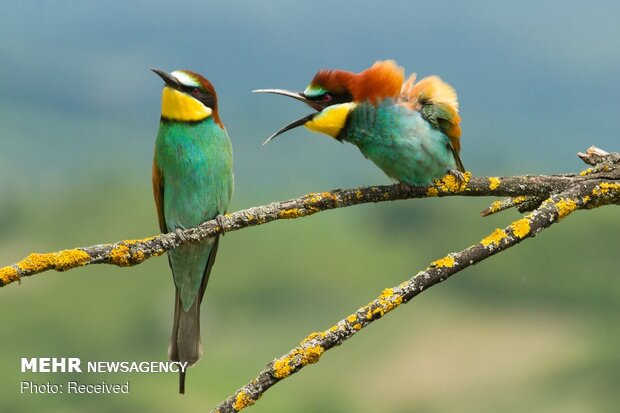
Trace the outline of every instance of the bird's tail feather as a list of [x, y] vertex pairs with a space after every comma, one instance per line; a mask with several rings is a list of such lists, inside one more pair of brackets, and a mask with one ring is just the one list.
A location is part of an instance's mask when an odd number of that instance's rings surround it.
[[[193, 304], [187, 312], [183, 309], [178, 291], [175, 293], [175, 302], [174, 321], [170, 343], [168, 350], [168, 356], [171, 361], [188, 362], [186, 368], [194, 365], [202, 356], [202, 349], [200, 335], [200, 301], [197, 297]], [[180, 371], [179, 392], [184, 395], [185, 381], [185, 371]]]

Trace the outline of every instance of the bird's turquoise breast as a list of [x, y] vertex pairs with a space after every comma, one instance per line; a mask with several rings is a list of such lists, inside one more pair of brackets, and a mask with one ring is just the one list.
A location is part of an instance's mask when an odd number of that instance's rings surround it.
[[[225, 213], [233, 191], [232, 152], [231, 144], [226, 131], [209, 118], [201, 123], [184, 123], [168, 121], [161, 121], [155, 149], [155, 158], [163, 183], [163, 211], [168, 231], [197, 225], [218, 215]], [[200, 242], [182, 245], [169, 252], [175, 282], [185, 311], [189, 310], [198, 293], [207, 261], [213, 245], [213, 239], [208, 238]]]
[[391, 100], [386, 100], [377, 106], [367, 103], [359, 104], [351, 113], [348, 127], [343, 139], [356, 145], [365, 157], [369, 158], [390, 177], [402, 182], [418, 185], [429, 184], [434, 180], [445, 175], [449, 169], [456, 169], [455, 159], [450, 149], [449, 138], [442, 132], [434, 128], [422, 117], [420, 113], [403, 105], [396, 104]]
[[155, 158], [161, 173], [164, 185], [163, 202], [166, 224], [169, 230], [181, 227], [195, 226], [206, 220], [214, 218], [218, 214], [225, 212], [233, 190], [232, 163], [232, 153], [231, 144], [225, 129], [221, 128], [209, 117], [203, 122], [192, 124], [176, 122], [162, 122], [157, 137]]

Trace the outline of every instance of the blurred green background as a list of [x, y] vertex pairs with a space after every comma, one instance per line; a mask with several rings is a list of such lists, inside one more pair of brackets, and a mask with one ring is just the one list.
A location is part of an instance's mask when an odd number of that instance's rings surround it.
[[[388, 179], [353, 147], [299, 129], [264, 148], [260, 144], [273, 130], [308, 110], [287, 99], [249, 94], [258, 87], [304, 88], [319, 67], [362, 70], [378, 59], [392, 58], [421, 76], [437, 73], [456, 87], [460, 97], [464, 129], [462, 157], [467, 168], [477, 175], [572, 172], [585, 168], [574, 155], [593, 144], [611, 151], [618, 148], [620, 4], [612, 1], [438, 2], [289, 2], [284, 0], [225, 2], [176, 1], [92, 2], [26, 0], [0, 3], [0, 266], [15, 262], [28, 254], [152, 235], [158, 233], [150, 186], [151, 153], [158, 125], [161, 82], [149, 69], [193, 69], [210, 78], [219, 93], [221, 115], [231, 136], [235, 152], [236, 189], [231, 211], [332, 188], [387, 183]], [[3, 320], [0, 360], [1, 412], [207, 411], [251, 378], [273, 358], [289, 350], [308, 333], [328, 326], [450, 251], [459, 250], [518, 217], [514, 211], [483, 219], [478, 214], [492, 199], [428, 199], [359, 206], [228, 234], [222, 241], [203, 309], [204, 359], [188, 374], [188, 395], [179, 397], [174, 374], [20, 374], [20, 357], [79, 357], [84, 361], [164, 360], [171, 326], [173, 289], [166, 258], [157, 258], [130, 269], [102, 266], [36, 276], [0, 290], [0, 310]], [[252, 412], [611, 412], [620, 404], [620, 344], [619, 223], [617, 207], [576, 213], [540, 236], [466, 271], [422, 295], [323, 357], [321, 362], [275, 386], [252, 408]], [[19, 394], [19, 381], [131, 382], [131, 394], [119, 396]]]

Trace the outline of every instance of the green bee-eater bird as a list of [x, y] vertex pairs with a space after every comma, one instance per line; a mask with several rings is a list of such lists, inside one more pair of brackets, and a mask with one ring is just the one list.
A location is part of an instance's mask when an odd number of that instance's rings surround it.
[[349, 142], [357, 146], [365, 157], [369, 158], [390, 177], [404, 183], [416, 185], [428, 184], [450, 172], [459, 179], [463, 179], [464, 168], [459, 156], [461, 131], [457, 97], [453, 88], [436, 76], [427, 77], [416, 83], [414, 74], [405, 82], [403, 69], [393, 61], [377, 61], [372, 67], [360, 73], [355, 73], [339, 70], [320, 70], [303, 93], [277, 89], [261, 89], [254, 92], [281, 94], [305, 102], [317, 112], [286, 125], [268, 138], [267, 142], [282, 133], [303, 124], [312, 131], [324, 133], [340, 141]]
[[[155, 148], [152, 179], [154, 195], [161, 231], [166, 233], [197, 225], [213, 218], [220, 218], [226, 211], [233, 191], [232, 148], [228, 134], [219, 117], [216, 92], [210, 82], [199, 74], [181, 69], [170, 73], [161, 70], [153, 69], [165, 82], [162, 94], [161, 118]], [[187, 362], [190, 367], [202, 357], [200, 333], [200, 306], [215, 259], [218, 246], [218, 238], [214, 237], [196, 243], [186, 244], [167, 252], [176, 290], [175, 295], [174, 321], [168, 355], [171, 361]], [[180, 372], [179, 392], [183, 394], [185, 386], [185, 372]]]

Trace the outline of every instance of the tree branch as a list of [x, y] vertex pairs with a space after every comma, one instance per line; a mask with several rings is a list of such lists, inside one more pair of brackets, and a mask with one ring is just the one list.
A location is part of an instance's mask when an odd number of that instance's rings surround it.
[[[323, 353], [332, 348], [340, 345], [363, 328], [403, 304], [408, 302], [419, 294], [464, 269], [513, 246], [525, 239], [535, 236], [543, 230], [563, 219], [577, 209], [591, 208], [612, 204], [620, 204], [620, 183], [618, 183], [618, 156], [613, 167], [605, 167], [606, 172], [614, 171], [615, 177], [613, 182], [581, 178], [597, 173], [596, 168], [603, 168], [600, 162], [595, 169], [586, 171], [580, 175], [560, 178], [552, 177], [534, 177], [524, 178], [534, 182], [541, 181], [561, 190], [545, 199], [536, 209], [525, 217], [515, 221], [504, 229], [497, 229], [477, 243], [432, 262], [426, 269], [419, 272], [412, 278], [394, 287], [385, 289], [377, 298], [326, 330], [312, 333], [302, 340], [299, 345], [284, 355], [272, 361], [250, 382], [239, 389], [215, 408], [211, 413], [227, 413], [238, 412], [248, 406], [252, 405], [272, 386], [310, 364], [318, 362]], [[523, 178], [500, 178], [499, 185], [505, 185], [506, 195], [515, 195], [510, 189], [519, 181], [523, 182]], [[520, 192], [537, 197], [541, 195], [529, 191], [529, 186], [527, 191]], [[565, 179], [572, 182], [564, 187]], [[471, 189], [477, 193], [480, 189]], [[505, 184], [510, 179], [511, 185]]]
[[[620, 153], [609, 154], [599, 149], [591, 148], [589, 154], [579, 154], [586, 162], [597, 166], [576, 174], [554, 175], [550, 176], [474, 177], [466, 173], [464, 182], [458, 182], [453, 175], [448, 175], [432, 185], [422, 187], [399, 184], [348, 189], [338, 189], [327, 192], [308, 194], [291, 200], [276, 202], [263, 206], [254, 207], [229, 214], [224, 218], [224, 231], [229, 232], [282, 219], [293, 219], [311, 215], [322, 211], [367, 203], [429, 197], [458, 196], [505, 196], [520, 200], [526, 196], [527, 202], [504, 201], [501, 205], [495, 203], [482, 213], [487, 215], [517, 204], [521, 211], [534, 209], [553, 194], [558, 194], [570, 188], [582, 186], [595, 187], [599, 185], [608, 197], [595, 197], [602, 204], [619, 204], [620, 168]], [[221, 233], [222, 229], [215, 220], [210, 220], [196, 227], [142, 239], [121, 241], [110, 244], [102, 244], [48, 253], [32, 253], [17, 263], [0, 268], [0, 288], [23, 278], [50, 270], [64, 271], [77, 267], [93, 264], [111, 264], [119, 266], [130, 266], [138, 264], [154, 256], [158, 256], [184, 243], [195, 242]]]

